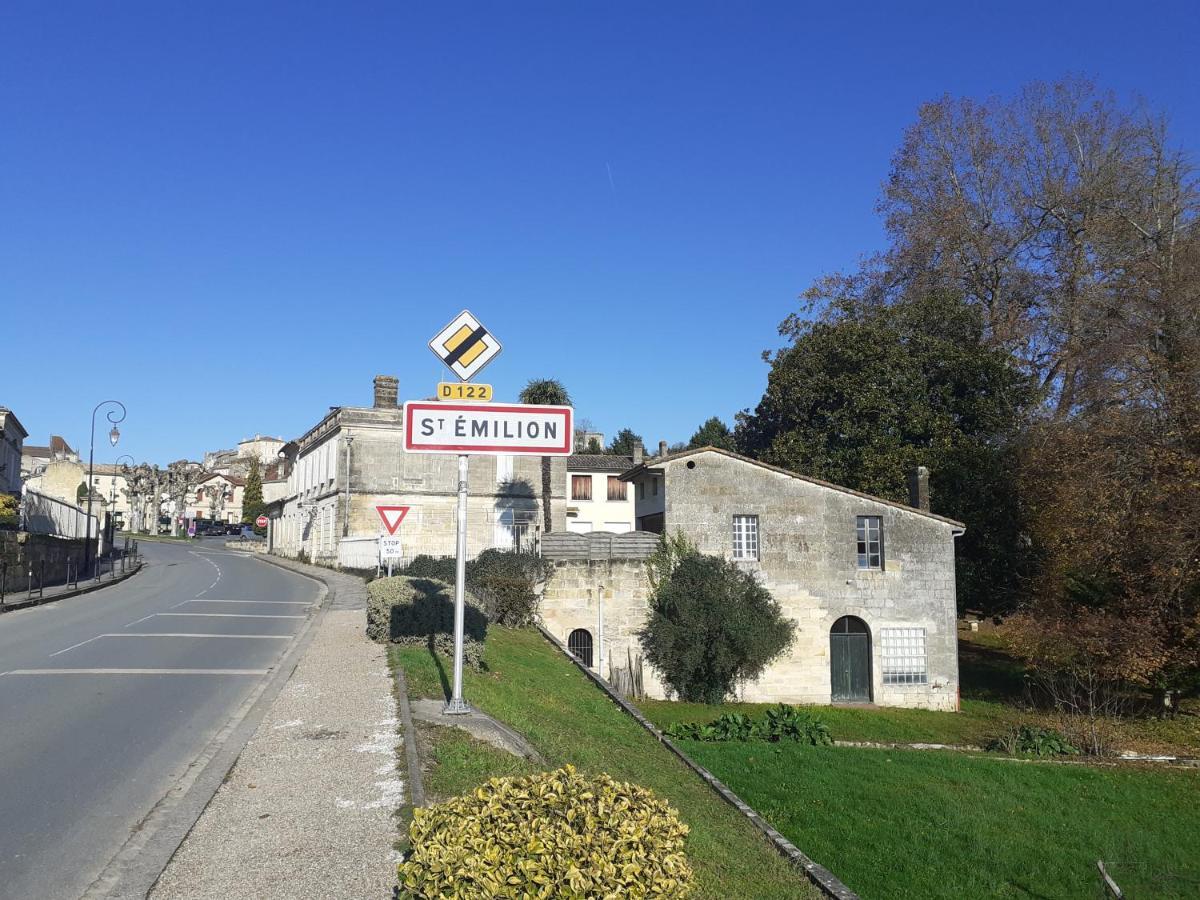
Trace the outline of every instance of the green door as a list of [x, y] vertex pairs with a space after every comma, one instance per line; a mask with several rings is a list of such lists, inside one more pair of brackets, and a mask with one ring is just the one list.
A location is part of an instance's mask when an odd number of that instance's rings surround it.
[[845, 616], [836, 621], [830, 633], [831, 689], [833, 702], [871, 702], [871, 656], [869, 631], [863, 621], [855, 617]]

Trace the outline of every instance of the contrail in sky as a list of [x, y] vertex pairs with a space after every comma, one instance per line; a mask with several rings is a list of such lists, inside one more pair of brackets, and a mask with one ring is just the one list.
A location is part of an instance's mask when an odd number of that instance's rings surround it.
[[607, 161], [606, 163], [606, 168], [611, 189], [615, 192], [615, 183], [613, 177], [611, 166]]

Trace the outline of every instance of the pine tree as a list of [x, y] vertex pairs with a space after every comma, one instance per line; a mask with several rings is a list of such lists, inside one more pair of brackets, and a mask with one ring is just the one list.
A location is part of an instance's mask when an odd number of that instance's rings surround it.
[[242, 522], [246, 524], [253, 524], [264, 508], [261, 473], [258, 458], [251, 458], [243, 496], [243, 509]]

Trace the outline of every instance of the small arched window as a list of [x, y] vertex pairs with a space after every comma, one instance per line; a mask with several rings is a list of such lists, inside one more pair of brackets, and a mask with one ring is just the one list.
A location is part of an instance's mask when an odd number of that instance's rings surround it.
[[589, 668], [593, 666], [593, 641], [591, 633], [585, 629], [575, 629], [569, 634], [567, 645], [569, 652]]

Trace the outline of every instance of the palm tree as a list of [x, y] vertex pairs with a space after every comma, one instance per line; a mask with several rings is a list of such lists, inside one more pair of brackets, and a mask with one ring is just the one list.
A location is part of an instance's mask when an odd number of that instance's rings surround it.
[[[562, 383], [556, 379], [535, 379], [529, 381], [518, 397], [523, 404], [569, 406], [571, 402], [568, 392]], [[542, 491], [542, 503], [545, 532], [551, 532], [551, 495], [552, 491], [551, 460], [550, 456], [541, 456]]]

